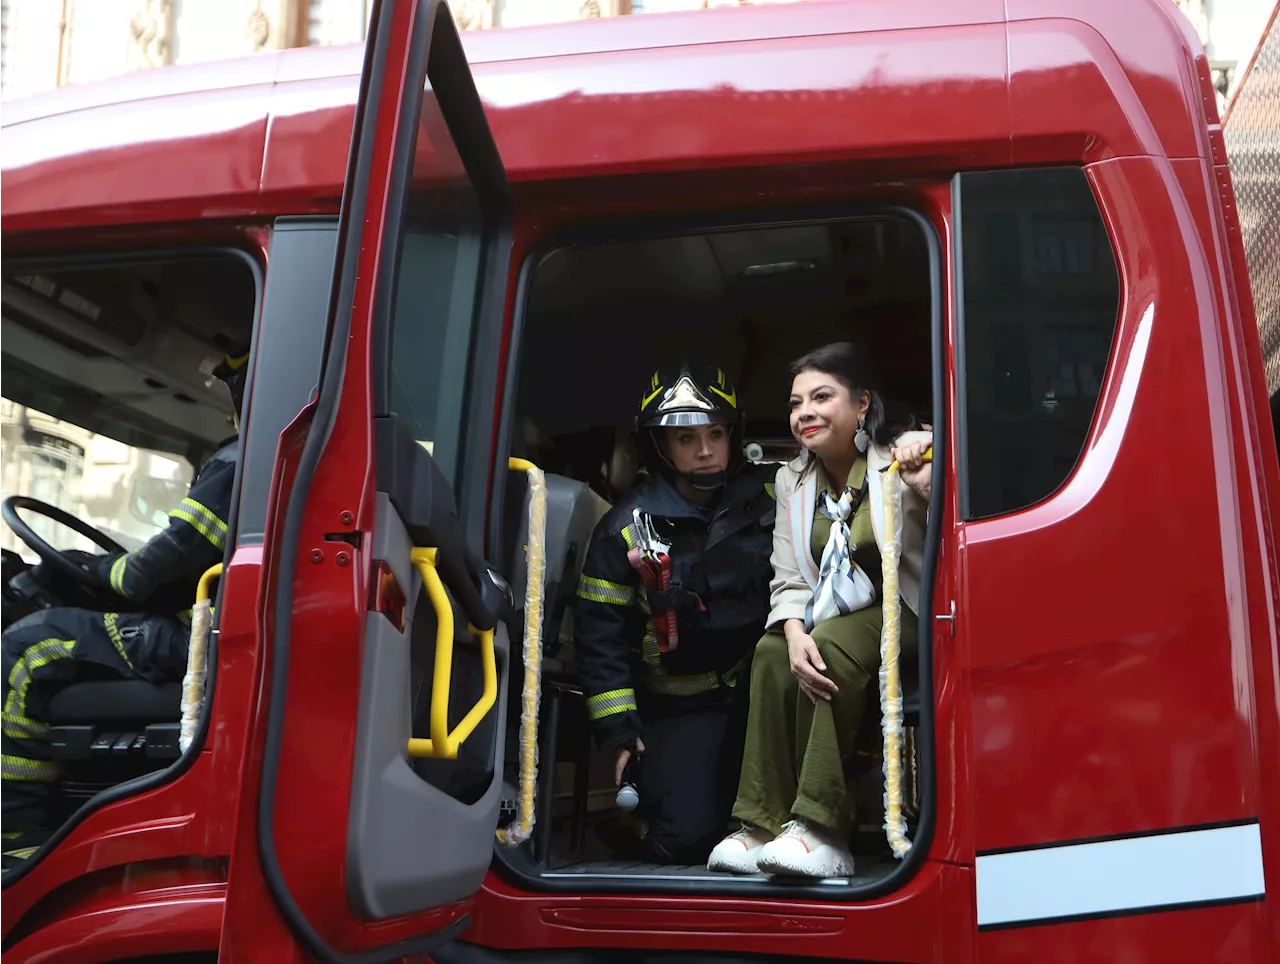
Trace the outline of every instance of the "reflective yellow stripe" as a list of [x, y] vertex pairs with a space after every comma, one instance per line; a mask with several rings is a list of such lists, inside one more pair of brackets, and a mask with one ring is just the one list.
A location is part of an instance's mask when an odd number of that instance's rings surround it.
[[21, 848], [16, 850], [5, 850], [4, 855], [9, 857], [26, 860], [40, 848], [34, 847]]
[[169, 513], [170, 519], [177, 519], [188, 523], [198, 531], [219, 551], [224, 551], [227, 526], [216, 514], [197, 501], [188, 497], [183, 499], [177, 508]]
[[58, 659], [69, 658], [73, 653], [75, 646], [75, 640], [46, 639], [27, 648], [14, 666], [8, 679], [9, 691], [5, 701], [4, 712], [25, 717], [25, 699], [33, 671]]
[[719, 687], [719, 678], [715, 672], [704, 672], [704, 673], [679, 676], [652, 675], [648, 681], [648, 688], [659, 695], [685, 696], [701, 695]]
[[632, 606], [635, 602], [635, 591], [634, 587], [616, 583], [582, 574], [577, 589], [577, 595], [582, 598], [602, 603], [623, 606]]
[[776, 501], [776, 497], [774, 484], [767, 481], [764, 485], [765, 492], [770, 498]]
[[619, 689], [588, 697], [586, 703], [590, 719], [594, 721], [610, 716], [630, 711], [636, 711], [635, 694], [633, 688]]
[[[642, 641], [642, 661], [654, 668], [660, 667], [661, 652], [658, 646], [655, 628], [651, 619], [646, 625], [645, 634]], [[661, 672], [660, 668], [655, 671]]]
[[126, 595], [123, 582], [128, 559], [128, 554], [119, 557], [112, 565], [110, 571], [110, 584], [113, 591], [122, 596]]
[[119, 617], [119, 613], [104, 613], [103, 618], [106, 630], [118, 654], [129, 669], [133, 669], [132, 663], [125, 650], [122, 639], [116, 624]]
[[[671, 696], [694, 696], [713, 691], [721, 685], [721, 675], [713, 671], [679, 676], [664, 674], [659, 666], [654, 668], [646, 682], [646, 687], [656, 694]], [[745, 657], [723, 674], [723, 684], [732, 687], [737, 685], [749, 660]]]
[[621, 530], [621, 534], [628, 549], [629, 550], [635, 547], [636, 540], [634, 530], [634, 523], [625, 527]]
[[49, 725], [15, 713], [4, 712], [2, 717], [3, 723], [3, 733], [11, 738], [23, 740], [47, 740], [49, 733]]
[[60, 775], [60, 767], [52, 761], [31, 759], [4, 754], [0, 756], [0, 775], [3, 779], [27, 782], [52, 782], [57, 780]]

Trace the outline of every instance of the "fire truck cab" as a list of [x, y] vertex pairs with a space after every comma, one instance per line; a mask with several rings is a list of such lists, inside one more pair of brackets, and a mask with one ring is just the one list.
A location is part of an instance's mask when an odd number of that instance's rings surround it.
[[[364, 51], [325, 47], [135, 75], [7, 104], [2, 125], [4, 397], [118, 442], [199, 464], [228, 432], [230, 410], [206, 385], [208, 356], [241, 339], [252, 343], [236, 483], [204, 686], [184, 745], [177, 686], [94, 680], [61, 695], [49, 722], [69, 792], [62, 829], [2, 882], [4, 950], [14, 962], [185, 961], [799, 961], [1280, 961], [1280, 921], [1265, 886], [1280, 879], [1280, 585], [1275, 532], [1280, 480], [1263, 359], [1209, 67], [1194, 31], [1169, 0], [839, 0], [475, 33], [460, 39], [443, 0], [381, 0]], [[823, 343], [853, 336], [871, 345], [887, 392], [933, 425], [935, 451], [917, 660], [903, 663], [907, 733], [903, 801], [911, 847], [896, 859], [881, 835], [879, 762], [866, 769], [854, 876], [804, 884], [611, 859], [588, 829], [610, 810], [612, 779], [592, 753], [573, 655], [573, 590], [595, 522], [636, 476], [627, 430], [637, 390], [659, 362], [684, 352], [715, 353], [736, 375], [753, 460], [790, 458], [785, 361]]]

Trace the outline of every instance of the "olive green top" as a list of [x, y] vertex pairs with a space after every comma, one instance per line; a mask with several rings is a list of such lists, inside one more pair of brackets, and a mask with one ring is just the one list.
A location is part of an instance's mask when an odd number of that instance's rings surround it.
[[[849, 525], [852, 560], [869, 576], [879, 595], [882, 582], [881, 559], [874, 533], [870, 512], [870, 492], [862, 500]], [[820, 565], [833, 522], [816, 507], [811, 536], [811, 550], [814, 561]], [[859, 457], [852, 466], [846, 481], [846, 487], [859, 491], [865, 482], [868, 466], [865, 457]], [[820, 462], [817, 468], [818, 496], [814, 505], [820, 505], [822, 493], [827, 492], [834, 496], [837, 492], [843, 492], [843, 487], [838, 490]]]

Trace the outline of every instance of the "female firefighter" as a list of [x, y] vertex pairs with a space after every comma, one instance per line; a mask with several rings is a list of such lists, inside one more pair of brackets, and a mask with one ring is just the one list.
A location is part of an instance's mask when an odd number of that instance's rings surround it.
[[744, 461], [736, 391], [721, 370], [682, 367], [656, 372], [644, 391], [636, 421], [639, 447], [649, 476], [611, 509], [594, 531], [577, 592], [577, 650], [592, 728], [599, 745], [614, 753], [617, 784], [628, 771], [639, 792], [639, 815], [646, 826], [642, 847], [650, 859], [666, 863], [701, 862], [727, 827], [741, 754], [749, 660], [767, 613], [774, 506], [770, 471]]
[[[131, 553], [101, 556], [75, 553], [101, 585], [104, 607], [121, 608], [118, 613], [68, 606], [39, 611], [14, 622], [3, 634], [4, 711], [3, 718], [3, 854], [5, 869], [30, 857], [61, 823], [58, 779], [61, 771], [50, 752], [46, 710], [54, 694], [76, 682], [109, 678], [141, 678], [152, 682], [181, 681], [186, 668], [189, 637], [188, 618], [199, 576], [223, 558], [239, 445], [233, 436], [204, 464], [182, 502], [169, 515], [169, 525]], [[213, 373], [230, 391], [237, 427], [247, 372], [247, 352], [225, 358]]]
[[922, 460], [932, 438], [929, 432], [900, 433], [887, 421], [884, 401], [874, 389], [864, 356], [850, 343], [836, 343], [819, 349], [793, 363], [790, 428], [803, 447], [801, 455], [777, 472], [778, 517], [773, 540], [773, 576], [767, 634], [756, 645], [745, 751], [733, 814], [744, 826], [717, 844], [707, 864], [711, 870], [821, 877], [848, 876], [854, 869], [848, 843], [852, 813], [845, 776], [871, 685], [879, 668], [882, 611], [879, 599], [885, 491], [881, 473], [895, 458], [900, 462], [903, 505], [900, 567], [901, 631], [904, 652], [914, 653], [926, 514], [932, 468]]

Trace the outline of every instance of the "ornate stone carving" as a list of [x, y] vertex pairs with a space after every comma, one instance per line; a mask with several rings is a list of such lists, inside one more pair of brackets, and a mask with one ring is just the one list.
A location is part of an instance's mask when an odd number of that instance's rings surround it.
[[172, 0], [134, 0], [129, 27], [128, 63], [131, 69], [140, 69], [161, 66], [169, 63], [171, 58]]
[[599, 0], [582, 0], [579, 8], [578, 15], [580, 19], [593, 19], [602, 17], [602, 13]]
[[492, 27], [494, 10], [492, 0], [462, 0], [451, 4], [456, 25], [461, 30], [487, 29]]
[[250, 15], [246, 24], [244, 33], [253, 52], [260, 52], [267, 47], [271, 38], [271, 23], [269, 17], [261, 8], [261, 1]]
[[1203, 0], [1174, 0], [1175, 4], [1183, 11], [1196, 30], [1202, 42], [1207, 44], [1209, 40], [1209, 27], [1206, 4]]

